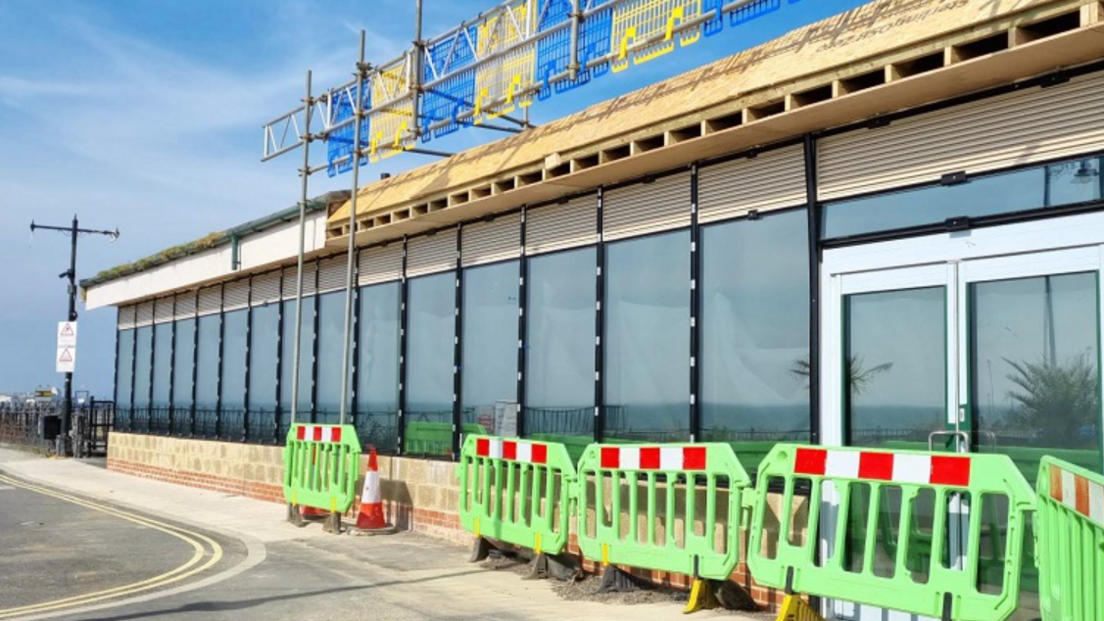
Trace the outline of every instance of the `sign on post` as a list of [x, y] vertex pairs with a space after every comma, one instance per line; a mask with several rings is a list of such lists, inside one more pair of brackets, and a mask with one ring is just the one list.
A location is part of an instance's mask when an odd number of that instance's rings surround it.
[[77, 332], [78, 326], [76, 321], [63, 321], [58, 323], [57, 338], [56, 373], [73, 373], [75, 369]]

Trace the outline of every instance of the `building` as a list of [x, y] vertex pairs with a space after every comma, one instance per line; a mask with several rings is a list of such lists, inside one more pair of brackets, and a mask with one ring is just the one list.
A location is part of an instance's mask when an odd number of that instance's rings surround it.
[[957, 438], [968, 450], [1009, 452], [1032, 481], [1039, 457], [1047, 452], [1101, 471], [1100, 326], [1102, 252], [1104, 248], [1104, 5], [1095, 0], [881, 0], [742, 53], [533, 130], [361, 188], [354, 232], [349, 231], [346, 196], [324, 196], [311, 208], [301, 372], [291, 377], [296, 235], [289, 211], [182, 251], [83, 282], [88, 307], [118, 306], [117, 433], [112, 436], [110, 467], [278, 499], [278, 453], [259, 446], [279, 444], [291, 420], [292, 383], [298, 380], [300, 418], [337, 423], [340, 393], [345, 245], [351, 232], [359, 244], [351, 417], [364, 441], [395, 457], [383, 461], [389, 498], [415, 527], [451, 537], [455, 532], [455, 491], [449, 472], [463, 433], [487, 430], [562, 441], [577, 449], [593, 441], [729, 441], [751, 468], [775, 441], [920, 448]]

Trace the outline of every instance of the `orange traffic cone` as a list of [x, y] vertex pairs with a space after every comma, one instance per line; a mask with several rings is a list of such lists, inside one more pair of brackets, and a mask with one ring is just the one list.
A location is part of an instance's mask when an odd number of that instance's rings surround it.
[[394, 532], [394, 528], [387, 523], [384, 515], [376, 450], [372, 448], [370, 452], [361, 499], [360, 507], [355, 525], [355, 529], [366, 533], [379, 534]]

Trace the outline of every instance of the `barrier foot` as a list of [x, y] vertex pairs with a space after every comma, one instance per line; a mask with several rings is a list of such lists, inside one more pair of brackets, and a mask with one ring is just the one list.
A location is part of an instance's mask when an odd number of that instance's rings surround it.
[[305, 527], [307, 523], [304, 519], [300, 511], [298, 506], [289, 503], [287, 507], [287, 522], [288, 522], [297, 527], [301, 528]]
[[685, 615], [702, 610], [714, 609], [720, 606], [714, 590], [712, 581], [699, 578], [695, 578], [693, 582], [688, 602], [683, 611]]
[[644, 589], [641, 583], [637, 578], [611, 565], [605, 567], [597, 591], [599, 593], [630, 592], [638, 591]]
[[323, 526], [323, 531], [328, 533], [337, 534], [342, 534], [342, 523], [341, 514], [337, 512], [333, 512], [326, 517]]
[[494, 546], [486, 539], [482, 537], [476, 537], [473, 547], [469, 562], [478, 562], [486, 559], [494, 548]]
[[799, 596], [795, 594], [788, 594], [785, 598], [776, 621], [826, 621], [817, 611], [812, 608]]
[[577, 568], [568, 559], [552, 555], [542, 554], [537, 555], [530, 572], [522, 579], [529, 580], [546, 579], [551, 578], [562, 581], [568, 581], [573, 579], [577, 573]]

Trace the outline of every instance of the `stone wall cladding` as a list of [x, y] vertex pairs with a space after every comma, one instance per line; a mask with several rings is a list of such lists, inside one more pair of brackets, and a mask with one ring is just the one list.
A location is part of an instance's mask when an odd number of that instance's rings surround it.
[[[253, 445], [119, 433], [112, 433], [108, 453], [108, 469], [136, 476], [281, 504], [285, 502], [282, 485], [283, 467], [282, 447]], [[378, 463], [381, 476], [385, 513], [389, 521], [400, 529], [413, 531], [460, 544], [470, 544], [473, 537], [462, 529], [458, 513], [459, 493], [456, 463], [450, 462], [379, 455]], [[774, 612], [784, 597], [782, 592], [757, 585], [751, 577], [746, 564], [740, 561], [731, 579], [745, 590], [760, 607]], [[633, 570], [634, 574], [661, 585], [684, 589], [691, 585], [688, 576], [657, 571]], [[569, 554], [580, 556], [575, 536], [570, 535], [568, 545]], [[602, 569], [597, 563], [583, 561], [585, 571], [599, 573]], [[748, 537], [745, 531], [741, 536], [741, 558], [745, 555]], [[362, 459], [361, 470], [366, 468], [367, 456]], [[348, 518], [355, 516], [355, 507]], [[364, 482], [358, 481], [358, 491]]]

